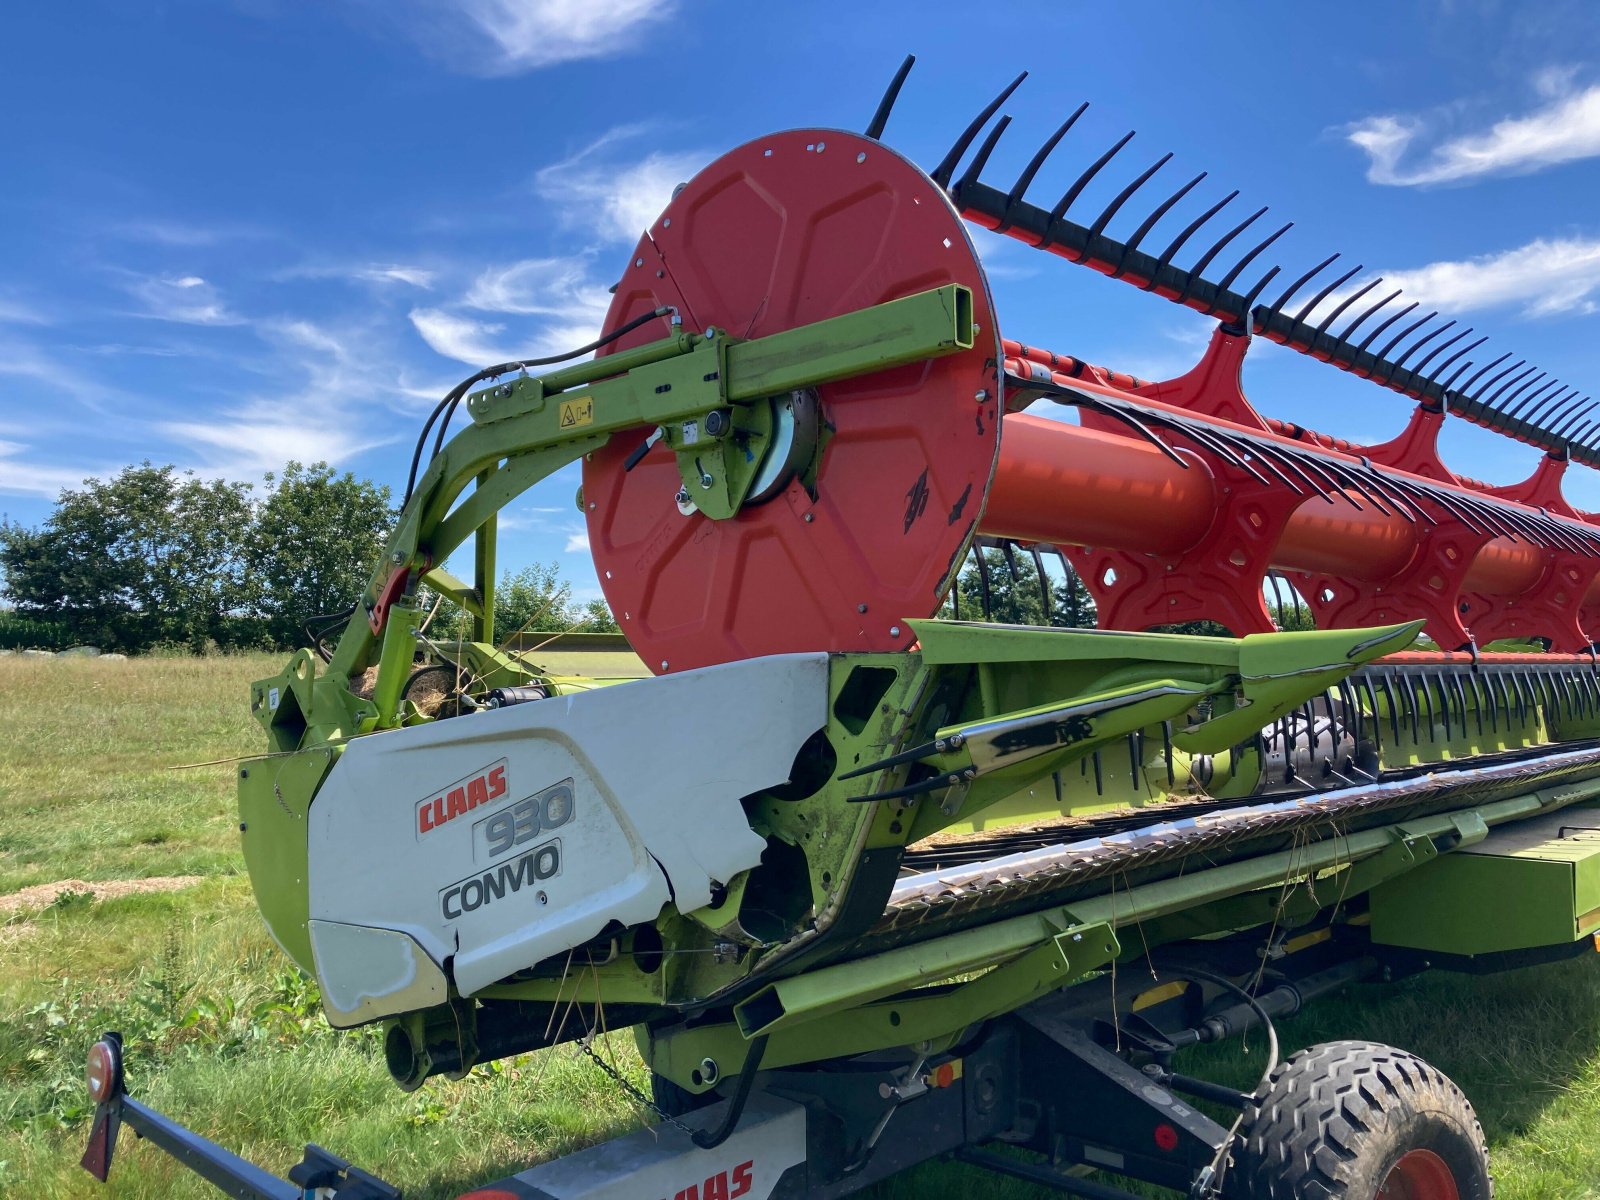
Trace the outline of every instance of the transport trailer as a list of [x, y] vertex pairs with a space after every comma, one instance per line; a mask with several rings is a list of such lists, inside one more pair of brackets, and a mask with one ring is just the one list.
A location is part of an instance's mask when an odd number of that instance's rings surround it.
[[[1560, 497], [1566, 468], [1600, 463], [1584, 404], [1438, 328], [1356, 304], [1373, 286], [1313, 267], [1270, 303], [1256, 304], [1280, 270], [1255, 261], [1278, 235], [1207, 272], [1248, 220], [1193, 257], [1178, 252], [1228, 200], [1187, 221], [1158, 256], [1139, 245], [1199, 181], [1175, 191], [1121, 241], [1109, 224], [1159, 162], [1085, 223], [1071, 210], [1105, 153], [1047, 211], [1026, 198], [1070, 118], [1005, 191], [982, 183], [1014, 82], [926, 173], [880, 140], [909, 61], [863, 134], [795, 129], [734, 148], [680, 188], [623, 268], [601, 338], [566, 357], [487, 367], [446, 395], [419, 434], [398, 523], [356, 609], [313, 621], [314, 644], [250, 690], [266, 751], [238, 769], [242, 850], [264, 920], [287, 955], [317, 980], [326, 1018], [339, 1029], [382, 1023], [385, 1063], [403, 1089], [495, 1059], [571, 1043], [655, 1119], [651, 1127], [466, 1194], [481, 1197], [635, 1197], [678, 1200], [845, 1195], [940, 1155], [1090, 1198], [1126, 1196], [1121, 1180], [1234, 1200], [1474, 1200], [1492, 1194], [1484, 1137], [1466, 1097], [1439, 1071], [1401, 1049], [1348, 1040], [1280, 1054], [1272, 1021], [1341, 986], [1433, 968], [1486, 972], [1582, 953], [1600, 931], [1600, 777], [1600, 523]], [[1194, 372], [1154, 384], [1004, 337], [963, 217], [1214, 318], [1212, 344]], [[597, 573], [631, 651], [605, 662], [495, 624], [497, 513], [573, 462]], [[89, 1054], [96, 1117], [84, 1166], [105, 1180], [123, 1123], [238, 1197], [387, 1197], [399, 1191], [318, 1148], [279, 1181], [130, 1097], [113, 1033]], [[1400, 439], [1364, 447], [1260, 416], [1242, 391], [1239, 367], [1256, 335], [1372, 379], [1417, 403]], [[1434, 445], [1446, 416], [1466, 418], [1547, 451], [1529, 481], [1495, 488], [1449, 472]], [[1177, 1070], [1178, 1051], [1253, 1031], [1269, 1044], [1267, 1071], [1249, 1094]], [[598, 1034], [631, 1026], [653, 1084], [646, 1097], [604, 1058]], [[1225, 625], [1230, 637], [1147, 631], [1199, 619]], [[1086, 596], [1097, 629], [1063, 626]], [[1040, 404], [1074, 409], [1077, 423], [1041, 419]]]

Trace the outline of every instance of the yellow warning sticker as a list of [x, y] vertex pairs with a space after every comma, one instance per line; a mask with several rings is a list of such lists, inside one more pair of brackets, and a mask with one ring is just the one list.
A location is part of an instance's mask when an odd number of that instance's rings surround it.
[[564, 429], [574, 429], [592, 424], [594, 419], [593, 403], [592, 396], [584, 396], [573, 399], [561, 401], [559, 407], [559, 428]]

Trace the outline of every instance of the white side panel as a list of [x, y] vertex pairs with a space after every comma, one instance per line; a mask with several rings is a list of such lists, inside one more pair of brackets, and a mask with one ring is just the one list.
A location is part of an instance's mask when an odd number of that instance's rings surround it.
[[[555, 1200], [636, 1200], [694, 1195], [746, 1200], [767, 1200], [786, 1171], [806, 1161], [807, 1145], [806, 1109], [801, 1105], [758, 1092], [751, 1096], [736, 1129], [724, 1143], [711, 1150], [698, 1149], [684, 1132], [666, 1124], [643, 1129], [517, 1174], [513, 1180]], [[683, 1117], [684, 1124], [703, 1129], [716, 1128], [724, 1118], [727, 1100]]]
[[[330, 773], [308, 814], [310, 915], [315, 920], [398, 930], [410, 935], [440, 965], [453, 955], [455, 983], [463, 995], [584, 942], [613, 920], [629, 925], [653, 919], [670, 898], [686, 913], [709, 904], [712, 885], [758, 863], [765, 841], [750, 830], [739, 798], [785, 781], [801, 744], [826, 722], [827, 655], [778, 655], [634, 682], [356, 739]], [[345, 996], [372, 991], [350, 966], [318, 958], [319, 973]]]
[[408, 935], [396, 931], [313, 920], [307, 924], [319, 977], [326, 982], [320, 991], [327, 1020], [336, 1028], [349, 1028], [390, 1014], [432, 1007], [448, 1001], [448, 984], [441, 970]]

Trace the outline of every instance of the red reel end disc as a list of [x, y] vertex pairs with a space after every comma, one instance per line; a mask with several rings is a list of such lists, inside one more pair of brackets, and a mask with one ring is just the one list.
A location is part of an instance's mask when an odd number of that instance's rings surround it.
[[[635, 649], [657, 673], [782, 652], [902, 650], [914, 640], [906, 621], [935, 613], [976, 528], [997, 457], [1001, 410], [998, 332], [986, 279], [962, 222], [941, 189], [913, 164], [875, 140], [840, 131], [797, 130], [749, 142], [712, 163], [683, 188], [639, 243], [613, 299], [606, 329], [666, 304], [675, 307], [690, 330], [718, 327], [741, 341], [768, 335], [955, 282], [973, 291], [974, 349], [817, 388], [823, 447], [812, 485], [799, 476], [775, 482], [769, 498], [724, 521], [681, 510], [675, 498], [681, 483], [672, 452], [659, 445], [627, 472], [623, 463], [650, 431], [618, 435], [583, 463], [583, 484], [590, 545], [607, 599]], [[610, 354], [669, 334], [665, 318], [606, 348]]]

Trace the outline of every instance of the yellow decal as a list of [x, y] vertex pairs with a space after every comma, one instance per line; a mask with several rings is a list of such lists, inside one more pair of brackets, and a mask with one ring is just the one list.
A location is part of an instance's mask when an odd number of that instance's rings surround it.
[[584, 396], [573, 399], [561, 401], [559, 407], [559, 428], [564, 429], [574, 429], [592, 424], [594, 419], [593, 403], [592, 396]]

